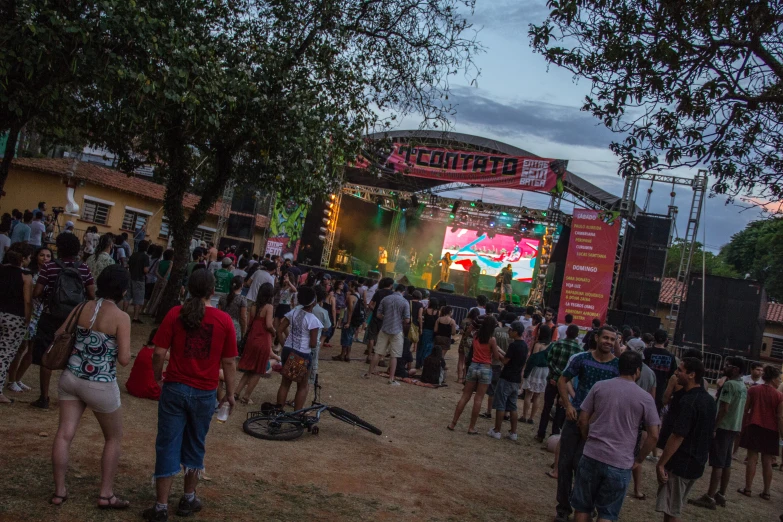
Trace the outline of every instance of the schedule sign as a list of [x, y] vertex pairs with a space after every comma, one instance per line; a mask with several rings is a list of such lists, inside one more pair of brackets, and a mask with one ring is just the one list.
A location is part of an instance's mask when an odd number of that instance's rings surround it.
[[572, 314], [575, 325], [588, 326], [594, 318], [599, 318], [603, 324], [606, 319], [611, 291], [614, 264], [619, 235], [620, 220], [607, 220], [601, 211], [574, 209], [571, 232], [559, 310], [559, 323], [563, 325], [565, 314]]

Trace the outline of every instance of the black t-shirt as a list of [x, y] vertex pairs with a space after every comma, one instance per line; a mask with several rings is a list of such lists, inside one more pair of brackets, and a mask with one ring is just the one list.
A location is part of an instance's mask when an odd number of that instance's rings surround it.
[[663, 396], [666, 388], [666, 384], [677, 368], [677, 364], [675, 356], [670, 352], [664, 348], [652, 347], [644, 350], [644, 361], [655, 373], [657, 383], [664, 383], [656, 387], [656, 405], [659, 411], [662, 407]]
[[711, 395], [703, 387], [696, 387], [682, 394], [679, 400], [676, 415], [672, 420], [672, 433], [684, 437], [682, 444], [666, 465], [666, 469], [685, 479], [697, 479], [701, 477], [708, 458], [711, 439], [714, 428], [717, 409], [715, 402]]
[[510, 359], [509, 363], [503, 366], [500, 376], [500, 378], [512, 383], [521, 383], [521, 373], [527, 359], [529, 350], [527, 345], [522, 339], [518, 339], [510, 343], [506, 352], [506, 357]]
[[385, 289], [377, 290], [373, 296], [371, 303], [373, 312], [373, 319], [379, 324], [383, 321], [377, 318], [377, 313], [381, 300], [389, 295], [393, 294], [393, 290], [387, 288]]
[[512, 280], [513, 274], [511, 270], [506, 269], [502, 271], [502, 284], [507, 285], [511, 284]]
[[420, 301], [411, 301], [412, 308], [411, 315], [411, 323], [418, 326], [418, 317], [419, 311], [424, 307]]
[[144, 268], [149, 267], [150, 265], [150, 257], [144, 252], [135, 252], [129, 257], [128, 266], [130, 272], [131, 280], [136, 281], [141, 281], [145, 280]]
[[440, 370], [445, 368], [445, 360], [441, 357], [436, 357], [435, 355], [431, 355], [424, 359], [421, 377], [421, 381], [430, 384], [440, 384]]

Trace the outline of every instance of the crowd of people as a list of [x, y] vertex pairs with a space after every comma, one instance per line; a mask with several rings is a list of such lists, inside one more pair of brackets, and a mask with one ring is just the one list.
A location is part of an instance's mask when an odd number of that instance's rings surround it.
[[[189, 515], [202, 509], [195, 490], [204, 468], [205, 439], [214, 414], [223, 407], [230, 412], [237, 401], [250, 405], [258, 381], [275, 370], [282, 374], [273, 405], [285, 409], [293, 387], [293, 408], [302, 409], [316, 376], [321, 348], [329, 348], [336, 329], [341, 329], [339, 351], [330, 360], [344, 362], [363, 361], [370, 366], [364, 376], [383, 375], [393, 387], [410, 377], [436, 387], [447, 383], [446, 355], [456, 343], [456, 382], [464, 385], [448, 429], [456, 431], [465, 407], [472, 401], [466, 433], [478, 436], [479, 417], [495, 417], [487, 433], [493, 440], [503, 438], [503, 423], [509, 422], [506, 437], [516, 442], [521, 435], [519, 424], [531, 426], [535, 440], [555, 447], [555, 461], [547, 474], [557, 481], [556, 520], [564, 521], [575, 511], [577, 520], [617, 520], [632, 480], [634, 498], [645, 499], [640, 465], [654, 460], [659, 485], [655, 507], [668, 520], [679, 520], [687, 502], [708, 510], [727, 504], [730, 469], [738, 446], [747, 450], [746, 485], [737, 493], [751, 497], [759, 454], [762, 462], [762, 499], [769, 500], [773, 466], [780, 450], [783, 416], [780, 369], [757, 364], [743, 377], [744, 360], [727, 356], [715, 399], [708, 391], [701, 351], [687, 351], [680, 360], [670, 351], [665, 330], [644, 334], [637, 328], [615, 329], [596, 320], [584, 336], [570, 315], [557, 325], [555, 310], [521, 309], [490, 302], [483, 295], [458, 326], [447, 303], [392, 278], [335, 280], [328, 274], [303, 269], [290, 259], [218, 251], [212, 244], [194, 245], [182, 281], [171, 282], [173, 252], [137, 236], [130, 247], [127, 236], [88, 230], [81, 241], [69, 230], [58, 234], [53, 248], [17, 240], [4, 249], [0, 277], [5, 293], [0, 305], [0, 390], [22, 394], [30, 389], [21, 381], [30, 363], [40, 366], [40, 394], [32, 406], [48, 409], [51, 371], [62, 370], [56, 383], [60, 418], [52, 454], [55, 487], [50, 503], [60, 505], [68, 499], [66, 483], [69, 450], [83, 412], [89, 407], [100, 424], [105, 439], [98, 507], [123, 510], [130, 505], [113, 491], [121, 445], [122, 419], [117, 367], [131, 363], [130, 329], [144, 313], [155, 314], [166, 285], [179, 284], [182, 304], [171, 309], [136, 357], [126, 388], [132, 395], [159, 400], [155, 463], [156, 503], [143, 513], [146, 520], [167, 520], [173, 477], [184, 469], [184, 492], [176, 507], [177, 515]], [[44, 361], [48, 349], [73, 324], [73, 350], [64, 368], [52, 368]], [[708, 487], [700, 498], [687, 498], [708, 463], [712, 469]], [[351, 357], [355, 340], [366, 343], [365, 357]], [[2, 392], [0, 402], [11, 403], [13, 398]]]

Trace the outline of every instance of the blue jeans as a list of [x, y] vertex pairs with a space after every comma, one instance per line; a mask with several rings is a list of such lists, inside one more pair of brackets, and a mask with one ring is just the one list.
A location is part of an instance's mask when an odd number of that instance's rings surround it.
[[592, 514], [593, 510], [597, 510], [599, 519], [618, 520], [631, 477], [631, 469], [621, 469], [582, 455], [577, 471], [573, 490], [571, 497], [571, 505], [575, 511]]
[[173, 476], [179, 473], [180, 469], [189, 470], [204, 470], [205, 440], [215, 408], [216, 398], [216, 390], [200, 390], [181, 383], [165, 382], [162, 388], [158, 408], [158, 428], [155, 446], [156, 450], [155, 477], [160, 478]]
[[432, 352], [434, 340], [434, 330], [423, 329], [421, 332], [416, 355], [416, 368], [420, 368], [423, 366], [423, 362]]

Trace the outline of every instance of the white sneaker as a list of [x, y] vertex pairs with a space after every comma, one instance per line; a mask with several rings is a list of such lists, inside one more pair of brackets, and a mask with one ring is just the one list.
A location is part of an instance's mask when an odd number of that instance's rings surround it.
[[518, 439], [518, 435], [515, 433], [509, 433], [507, 436], [508, 439], [512, 441], [517, 441]]
[[13, 382], [8, 385], [8, 389], [14, 392], [19, 393], [23, 392], [23, 389], [15, 382]]
[[487, 435], [495, 439], [501, 439], [502, 436], [501, 433], [495, 431], [494, 428], [490, 428], [490, 429], [487, 433]]
[[389, 381], [389, 385], [394, 386], [400, 386], [400, 383], [398, 381], [394, 380], [395, 381]]
[[28, 386], [21, 381], [17, 381], [16, 383], [22, 390], [23, 391], [30, 391], [32, 388], [29, 386]]

